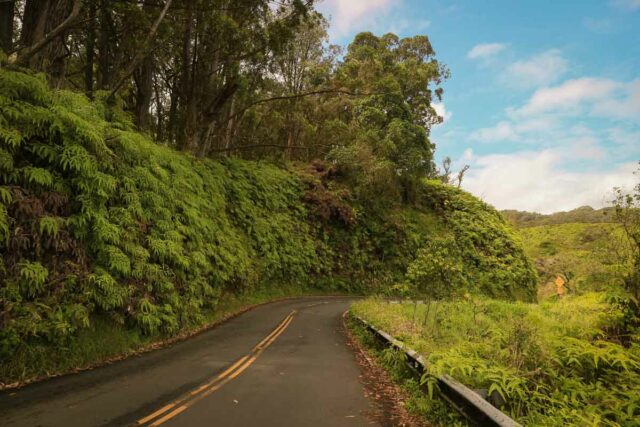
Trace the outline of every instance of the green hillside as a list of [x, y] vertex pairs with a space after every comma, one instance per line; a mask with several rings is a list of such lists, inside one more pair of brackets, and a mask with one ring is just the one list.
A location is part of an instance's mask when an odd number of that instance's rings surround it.
[[[456, 271], [455, 279], [441, 283], [451, 292], [481, 293], [500, 298], [535, 299], [536, 276], [517, 239], [497, 211], [462, 191], [438, 181], [423, 180], [418, 184], [415, 203], [390, 205], [386, 210], [352, 196], [348, 181], [342, 180], [330, 164], [276, 163], [225, 158], [217, 161], [182, 153], [156, 143], [135, 130], [127, 115], [117, 107], [68, 91], [51, 91], [43, 78], [22, 72], [0, 70], [0, 216], [2, 327], [0, 333], [1, 381], [7, 382], [80, 365], [138, 346], [141, 342], [173, 336], [208, 322], [219, 311], [225, 296], [318, 292], [395, 293], [400, 283], [412, 293], [442, 293], [423, 283], [440, 271]], [[450, 263], [444, 270], [436, 263], [443, 259]], [[105, 329], [111, 341], [103, 343]]]
[[607, 222], [569, 222], [545, 225], [527, 226], [518, 229], [527, 255], [533, 262], [540, 278], [539, 297], [545, 298], [556, 294], [555, 278], [560, 277], [567, 282], [569, 291], [602, 291], [613, 290], [620, 286], [629, 266], [622, 265], [623, 233], [619, 225]]

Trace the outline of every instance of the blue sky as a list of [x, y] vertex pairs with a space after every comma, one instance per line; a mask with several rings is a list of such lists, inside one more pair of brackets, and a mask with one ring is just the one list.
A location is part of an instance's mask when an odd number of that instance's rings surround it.
[[614, 186], [631, 187], [639, 179], [632, 174], [640, 160], [640, 0], [472, 1], [437, 0], [325, 0], [317, 6], [331, 21], [330, 35], [332, 43], [346, 45], [359, 31], [371, 31], [377, 34], [393, 32], [401, 36], [428, 34], [440, 60], [450, 68], [452, 76], [445, 84], [444, 101], [436, 107], [446, 122], [432, 130], [432, 140], [436, 143], [438, 160], [449, 155], [458, 168], [465, 164], [472, 166], [462, 186], [500, 209], [514, 208], [548, 213], [588, 205], [596, 207], [606, 205]]

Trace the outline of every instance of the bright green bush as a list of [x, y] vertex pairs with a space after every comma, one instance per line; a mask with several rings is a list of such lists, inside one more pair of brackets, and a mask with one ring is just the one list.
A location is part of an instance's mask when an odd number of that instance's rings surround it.
[[[425, 181], [419, 188], [419, 204], [433, 211], [442, 221], [445, 232], [441, 238], [429, 242], [419, 251], [416, 259], [409, 267], [408, 281], [411, 287], [425, 288], [425, 294], [439, 297], [470, 292], [502, 298], [532, 300], [536, 298], [537, 275], [526, 256], [519, 240], [501, 215], [492, 207], [464, 191], [437, 181]], [[434, 290], [429, 290], [428, 286], [433, 286]]]

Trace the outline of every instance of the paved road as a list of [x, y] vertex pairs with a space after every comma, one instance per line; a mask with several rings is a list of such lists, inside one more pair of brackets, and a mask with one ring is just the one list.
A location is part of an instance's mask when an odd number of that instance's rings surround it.
[[360, 370], [341, 332], [342, 313], [348, 308], [349, 300], [332, 298], [303, 298], [261, 306], [196, 337], [168, 348], [91, 371], [59, 378], [28, 386], [12, 394], [5, 392], [0, 395], [0, 425], [7, 426], [216, 426], [349, 426], [378, 425], [371, 416], [376, 412], [375, 404], [364, 396], [364, 390], [359, 380]]

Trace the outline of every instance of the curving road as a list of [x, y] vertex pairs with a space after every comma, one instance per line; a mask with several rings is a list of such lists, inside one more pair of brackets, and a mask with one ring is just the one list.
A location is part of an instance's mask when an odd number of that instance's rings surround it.
[[350, 299], [317, 297], [291, 300], [260, 306], [200, 335], [169, 347], [94, 370], [50, 380], [15, 391], [0, 394], [0, 425], [5, 426], [219, 426], [353, 426], [376, 425], [380, 423], [375, 403], [365, 397], [365, 390], [359, 379], [360, 369], [342, 334], [342, 314], [349, 306]]

